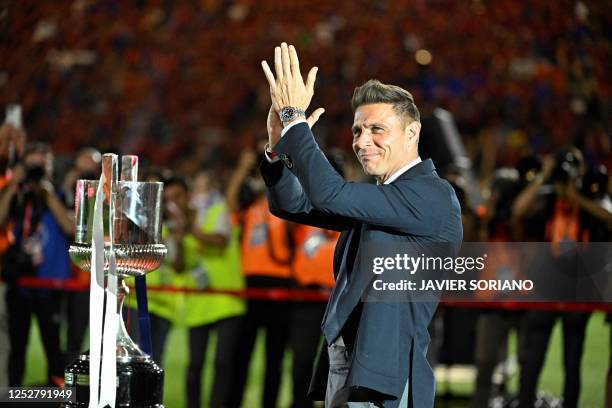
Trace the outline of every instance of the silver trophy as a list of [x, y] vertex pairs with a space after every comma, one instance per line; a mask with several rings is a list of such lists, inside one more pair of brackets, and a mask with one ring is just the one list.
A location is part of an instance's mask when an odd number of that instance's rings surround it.
[[[112, 255], [115, 265], [117, 309], [118, 313], [116, 336], [116, 407], [162, 407], [163, 379], [163, 370], [133, 342], [127, 333], [122, 316], [123, 302], [129, 291], [124, 278], [142, 276], [158, 268], [166, 255], [167, 251], [161, 240], [163, 182], [136, 182], [137, 156], [123, 156], [121, 180], [118, 179], [118, 159], [116, 155], [105, 154], [102, 163], [104, 184], [102, 188], [103, 198], [102, 209], [104, 236], [104, 275], [111, 288], [109, 273]], [[81, 269], [91, 271], [93, 243], [95, 236], [94, 217], [99, 180], [79, 180], [76, 187], [75, 204], [76, 229], [75, 242], [69, 249], [71, 259]], [[77, 387], [77, 402], [65, 405], [69, 407], [88, 407], [90, 394], [89, 369], [90, 355], [86, 353], [81, 355], [77, 361], [67, 367], [65, 373], [65, 385]], [[103, 387], [105, 379], [100, 379]]]

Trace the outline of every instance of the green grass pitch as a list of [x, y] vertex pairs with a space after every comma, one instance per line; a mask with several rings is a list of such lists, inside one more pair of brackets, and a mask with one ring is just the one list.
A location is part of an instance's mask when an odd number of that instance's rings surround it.
[[[582, 386], [580, 408], [600, 408], [604, 406], [605, 377], [610, 359], [609, 341], [610, 327], [606, 324], [602, 313], [596, 313], [590, 318], [582, 364]], [[188, 358], [186, 329], [176, 329], [171, 332], [168, 342], [165, 359], [165, 379], [164, 402], [167, 408], [179, 408], [185, 406], [185, 388], [186, 362]], [[559, 323], [554, 330], [546, 360], [545, 367], [541, 375], [539, 388], [557, 396], [561, 394], [563, 383], [562, 354], [562, 342]], [[36, 324], [33, 324], [28, 350], [25, 385], [43, 384], [45, 380], [46, 364]], [[259, 335], [250, 370], [244, 405], [245, 408], [258, 408], [260, 404], [263, 375], [262, 355], [263, 351], [263, 336]], [[290, 374], [291, 356], [288, 352], [285, 357], [284, 372], [280, 395], [280, 407], [287, 408], [291, 401], [291, 378]], [[205, 388], [204, 398], [207, 398], [212, 376], [212, 356], [214, 352], [214, 338], [211, 339], [207, 356], [206, 371], [203, 380]], [[451, 384], [452, 392], [459, 394], [469, 394], [474, 386], [470, 383]], [[517, 380], [516, 375], [511, 384], [511, 389], [516, 389]], [[515, 342], [511, 341], [511, 351], [515, 348]], [[439, 391], [445, 391], [439, 386]]]

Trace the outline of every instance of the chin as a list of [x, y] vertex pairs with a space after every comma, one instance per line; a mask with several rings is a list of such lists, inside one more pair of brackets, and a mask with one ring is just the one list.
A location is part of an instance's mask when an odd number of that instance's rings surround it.
[[362, 166], [365, 174], [369, 176], [371, 176], [375, 177], [379, 175], [379, 173], [375, 167], [373, 166]]

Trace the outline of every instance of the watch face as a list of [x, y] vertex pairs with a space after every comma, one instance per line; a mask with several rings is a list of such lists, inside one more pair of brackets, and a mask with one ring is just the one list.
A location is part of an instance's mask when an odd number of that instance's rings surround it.
[[281, 110], [281, 121], [283, 122], [290, 121], [294, 119], [295, 119], [296, 115], [295, 109], [291, 107], [286, 107]]

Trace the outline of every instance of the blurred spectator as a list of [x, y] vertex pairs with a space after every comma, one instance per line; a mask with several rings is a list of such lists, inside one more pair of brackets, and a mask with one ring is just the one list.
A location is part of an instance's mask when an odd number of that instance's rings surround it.
[[[151, 291], [147, 293], [147, 299], [151, 334], [152, 352], [151, 356], [156, 363], [163, 367], [164, 361], [166, 341], [172, 324], [181, 324], [179, 316], [182, 297], [180, 293]], [[170, 289], [179, 288], [182, 284], [180, 275], [174, 268], [174, 260], [176, 256], [176, 238], [168, 227], [169, 221], [169, 213], [166, 208], [168, 204], [166, 197], [166, 191], [164, 191], [164, 223], [162, 229], [162, 239], [169, 252], [160, 267], [147, 275], [147, 286], [163, 286]], [[136, 341], [140, 342], [140, 326], [137, 322], [139, 318], [137, 311], [137, 298], [128, 295], [126, 302], [129, 306], [125, 319], [127, 320], [126, 325], [131, 337]], [[146, 170], [144, 179], [148, 182], [158, 182], [175, 178], [169, 170], [155, 168]], [[176, 183], [182, 183], [181, 179], [177, 179]], [[190, 261], [197, 264], [197, 260]]]
[[[25, 132], [21, 129], [5, 123], [0, 128], [0, 189], [5, 187], [11, 176], [11, 170], [8, 166], [13, 159], [15, 154], [22, 157], [26, 139]], [[3, 277], [2, 271], [0, 268], [0, 387], [5, 387], [9, 385], [8, 370], [8, 360], [10, 352], [9, 325], [8, 314], [6, 304], [6, 287]], [[12, 236], [9, 228], [6, 226], [0, 230], [0, 255], [1, 257], [10, 245]]]
[[[612, 142], [608, 114], [612, 93], [608, 63], [612, 58], [609, 33], [611, 10], [606, 2], [568, 0], [519, 2], [513, 0], [456, 2], [424, 1], [410, 2], [289, 2], [153, 1], [137, 2], [72, 1], [44, 2], [27, 0], [0, 5], [6, 46], [0, 49], [0, 102], [21, 100], [32, 139], [52, 142], [55, 153], [70, 155], [83, 145], [94, 145], [105, 152], [115, 146], [140, 154], [143, 160], [182, 169], [191, 175], [204, 162], [225, 165], [256, 139], [261, 118], [269, 106], [259, 61], [267, 56], [270, 45], [284, 40], [297, 45], [305, 67], [324, 53], [318, 80], [322, 85], [313, 104], [327, 108], [321, 136], [331, 145], [346, 147], [351, 136], [347, 126], [352, 119], [339, 101], [349, 97], [355, 83], [374, 77], [410, 86], [424, 113], [439, 105], [452, 112], [484, 187], [496, 168], [515, 165], [527, 152], [547, 152], [572, 140], [580, 146], [589, 162], [612, 164]], [[517, 232], [522, 240], [542, 241], [547, 217], [542, 210], [520, 214]], [[192, 205], [198, 209], [206, 200], [206, 187], [193, 200]], [[238, 196], [244, 201], [252, 200], [253, 190], [244, 188]], [[466, 232], [474, 227], [464, 212]]]
[[[583, 176], [585, 167], [580, 150], [570, 148], [557, 153], [555, 158], [548, 157], [544, 162], [542, 174], [535, 178], [519, 195], [513, 205], [513, 218], [518, 221], [522, 220], [536, 212], [543, 222], [526, 226], [530, 236], [540, 235], [542, 241], [551, 242], [550, 254], [541, 254], [540, 258], [548, 257], [559, 273], [564, 273], [565, 261], [559, 246], [561, 242], [589, 242], [593, 238], [608, 234], [612, 216], [612, 212], [604, 207], [601, 199], [606, 193], [600, 192], [600, 197], [592, 195], [586, 196], [577, 190], [580, 182], [585, 180]], [[539, 375], [543, 365], [551, 332], [558, 316], [563, 320], [563, 339], [565, 378], [563, 394], [563, 407], [574, 408], [578, 405], [580, 390], [580, 366], [583, 349], [586, 326], [591, 313], [571, 312], [529, 311], [525, 314], [525, 344], [529, 345], [521, 367], [519, 391], [519, 406], [523, 408], [532, 407], [536, 398], [536, 391]], [[539, 226], [539, 231], [532, 230]]]
[[[293, 362], [292, 370], [293, 388], [293, 408], [311, 408], [313, 403], [307, 397], [309, 387], [315, 359], [322, 339], [321, 326], [326, 306], [326, 302], [314, 301], [302, 301], [293, 303], [293, 314], [291, 320], [290, 337], [289, 346], [292, 350]], [[322, 291], [330, 291], [334, 284], [333, 271], [333, 256], [336, 242], [340, 234], [336, 231], [324, 230], [305, 225], [296, 225], [293, 229], [293, 239], [296, 249], [293, 264], [294, 275], [299, 288], [310, 289]]]
[[[68, 291], [65, 297], [65, 312], [67, 320], [66, 353], [66, 362], [70, 364], [78, 357], [82, 350], [83, 343], [89, 322], [89, 291]], [[80, 179], [95, 180], [99, 179], [101, 170], [101, 154], [97, 149], [89, 147], [81, 149], [75, 157], [73, 167], [69, 169], [64, 179], [63, 186], [64, 199], [67, 208], [74, 209], [75, 201], [74, 199], [76, 182]], [[72, 278], [80, 281], [85, 284], [89, 284], [89, 273], [78, 268], [71, 262]]]
[[0, 282], [0, 387], [7, 387], [9, 382], [8, 379], [8, 359], [10, 352], [9, 325], [8, 322], [8, 317], [5, 298], [6, 298], [6, 288], [4, 283]]
[[[492, 379], [496, 367], [504, 367], [507, 361], [508, 337], [512, 329], [520, 329], [521, 312], [494, 309], [480, 311], [477, 323], [477, 335], [475, 343], [475, 362], [477, 370], [476, 387], [470, 404], [471, 408], [487, 408], [495, 404], [489, 401], [496, 397], [503, 396], [507, 391], [506, 386], [507, 376], [500, 376], [501, 381], [494, 384]], [[500, 168], [495, 171], [491, 179], [491, 186], [489, 190], [489, 196], [485, 204], [485, 211], [480, 239], [485, 242], [496, 242], [489, 250], [490, 261], [487, 270], [493, 270], [496, 274], [502, 271], [515, 270], [519, 265], [517, 261], [516, 247], [506, 246], [500, 243], [516, 241], [511, 222], [511, 214], [512, 204], [515, 198], [521, 190], [522, 182], [516, 169]], [[520, 359], [523, 353], [522, 343], [519, 339], [518, 354]], [[494, 279], [498, 276], [487, 276], [488, 279]]]
[[[238, 207], [242, 209], [242, 267], [248, 288], [288, 288], [293, 286], [293, 273], [292, 269], [293, 247], [288, 223], [270, 214], [265, 193], [265, 185], [258, 171], [256, 157], [253, 153], [248, 151], [242, 154], [239, 164], [228, 186], [227, 195], [234, 208]], [[241, 407], [253, 349], [259, 328], [265, 329], [265, 374], [262, 407], [276, 407], [277, 403], [281, 378], [283, 358], [289, 339], [292, 310], [291, 302], [250, 299], [240, 335], [241, 344], [237, 352], [235, 377], [232, 382], [232, 394], [229, 406], [236, 408]]]
[[[239, 338], [241, 319], [246, 310], [244, 300], [224, 294], [205, 294], [207, 295], [186, 296], [185, 303], [186, 313], [184, 317], [189, 330], [190, 356], [187, 381], [188, 407], [200, 407], [202, 376], [205, 359], [205, 352], [210, 332], [216, 331], [216, 354], [214, 362], [214, 379], [210, 399], [210, 406], [219, 407], [228, 407], [232, 374], [235, 367], [235, 359]], [[197, 191], [204, 200], [198, 201], [197, 208], [191, 208], [190, 215], [185, 221], [192, 226], [190, 232], [195, 240], [201, 262], [201, 269], [191, 269], [189, 274], [183, 277], [185, 286], [198, 289], [237, 290], [244, 289], [244, 281], [240, 271], [240, 254], [238, 232], [231, 227], [230, 212], [224, 198], [212, 185], [215, 175], [207, 172], [211, 182], [204, 191], [200, 185]], [[169, 204], [174, 200], [182, 207], [182, 201], [176, 197], [171, 197], [172, 191], [168, 191]], [[171, 215], [170, 219], [176, 228], [180, 224], [180, 219]], [[199, 172], [197, 182], [202, 182], [203, 173]], [[185, 256], [189, 247], [185, 245], [183, 249]], [[176, 190], [176, 185], [165, 183]], [[195, 202], [192, 195], [191, 203]], [[201, 196], [205, 191], [206, 197]]]
[[78, 151], [74, 159], [73, 166], [69, 169], [64, 178], [62, 186], [65, 196], [65, 201], [70, 207], [74, 207], [74, 198], [76, 182], [80, 179], [92, 180], [98, 179], [101, 171], [101, 162], [102, 156], [100, 151], [92, 147], [87, 147]]
[[[314, 105], [326, 107], [329, 119], [324, 122], [331, 145], [347, 146], [351, 136], [347, 125], [351, 120], [341, 102], [351, 94], [353, 84], [375, 77], [410, 87], [426, 116], [428, 110], [439, 105], [453, 113], [465, 141], [473, 147], [472, 158], [478, 160], [486, 138], [491, 144], [495, 166], [484, 156], [486, 170], [511, 165], [530, 147], [538, 152], [584, 137], [587, 121], [603, 135], [601, 147], [592, 151], [610, 164], [609, 122], [604, 115], [612, 94], [606, 62], [612, 58], [607, 30], [610, 12], [605, 2], [564, 0], [521, 2], [506, 0], [494, 2], [358, 2], [358, 16], [353, 1], [321, 2], [295, 1], [288, 4], [273, 2], [138, 2], [70, 1], [43, 3], [27, 0], [3, 5], [6, 45], [0, 52], [0, 60], [5, 61], [0, 80], [0, 102], [21, 99], [33, 140], [51, 140], [57, 154], [71, 154], [81, 146], [94, 144], [103, 151], [117, 145], [157, 164], [174, 165], [193, 152], [221, 162], [255, 141], [253, 118], [261, 118], [268, 108], [259, 63], [268, 53], [270, 45], [284, 41], [296, 44], [306, 67], [322, 52], [327, 56], [320, 67], [320, 88]], [[221, 132], [231, 132], [232, 137], [215, 138]]]
[[[293, 395], [292, 408], [312, 408], [313, 404], [307, 397], [312, 372], [318, 349], [322, 340], [321, 324], [327, 303], [318, 301], [302, 301], [293, 303], [293, 315], [291, 320], [290, 337], [289, 345], [292, 351], [293, 361], [292, 371]], [[334, 284], [333, 267], [333, 261], [335, 246], [340, 233], [336, 231], [326, 230], [299, 224], [293, 227], [293, 240], [295, 247], [295, 255], [293, 261], [293, 269], [296, 282], [299, 288], [323, 291], [330, 291]], [[343, 166], [343, 157], [337, 153], [326, 156], [334, 168], [344, 177]]]
[[193, 178], [192, 189], [190, 196], [190, 207], [196, 211], [196, 219], [203, 222], [211, 205], [221, 202], [225, 202], [225, 199], [222, 194], [218, 189], [218, 185], [219, 181], [217, 176], [213, 171], [206, 169], [200, 169], [195, 174]]
[[[195, 210], [189, 207], [190, 196], [187, 182], [182, 178], [174, 176], [164, 181], [164, 189], [166, 216], [164, 231], [164, 241], [168, 249], [168, 257], [160, 269], [150, 275], [149, 284], [158, 285], [162, 284], [201, 290], [209, 289], [241, 290], [244, 286], [240, 270], [240, 259], [238, 238], [236, 232], [231, 230], [228, 209], [221, 195], [213, 190], [205, 206], [200, 206], [199, 220]], [[165, 343], [172, 324], [185, 324], [189, 329], [189, 364], [187, 368], [187, 407], [201, 407], [204, 363], [210, 335], [214, 330], [217, 340], [215, 350], [214, 377], [210, 398], [210, 407], [227, 407], [235, 355], [240, 329], [240, 316], [246, 311], [243, 300], [224, 294], [187, 294], [181, 302], [182, 295], [175, 293], [150, 294], [150, 306], [154, 360], [161, 362]]]
[[22, 386], [26, 352], [32, 314], [36, 315], [48, 363], [49, 384], [63, 385], [64, 358], [60, 346], [60, 318], [62, 293], [55, 290], [41, 289], [27, 289], [19, 287], [17, 280], [23, 276], [36, 276], [42, 278], [68, 279], [70, 275], [70, 268], [68, 254], [68, 243], [74, 232], [73, 219], [57, 194], [51, 181], [53, 174], [53, 155], [48, 145], [40, 143], [35, 143], [27, 145], [22, 161], [15, 166], [12, 179], [0, 192], [0, 226], [11, 225], [15, 239], [13, 243], [3, 255], [2, 269], [3, 277], [8, 286], [6, 297], [9, 319], [10, 340], [11, 348], [9, 360], [9, 386]]

